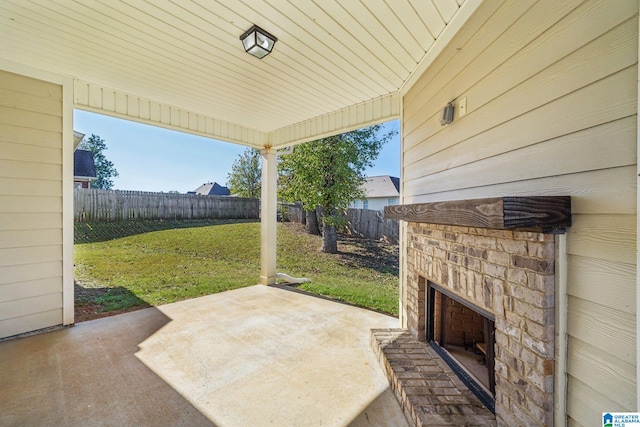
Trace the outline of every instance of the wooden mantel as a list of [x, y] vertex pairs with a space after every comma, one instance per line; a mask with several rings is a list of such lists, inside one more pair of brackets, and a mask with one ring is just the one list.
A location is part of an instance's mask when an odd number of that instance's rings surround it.
[[449, 201], [415, 204], [387, 206], [384, 210], [384, 218], [416, 222], [463, 226], [497, 229], [537, 231], [549, 232], [562, 231], [571, 225], [571, 198], [567, 196], [535, 196], [533, 197], [504, 197], [468, 200]]

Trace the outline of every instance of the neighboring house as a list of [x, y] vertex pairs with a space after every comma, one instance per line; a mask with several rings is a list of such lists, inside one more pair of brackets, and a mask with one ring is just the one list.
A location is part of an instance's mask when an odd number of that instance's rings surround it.
[[74, 148], [74, 188], [91, 188], [91, 183], [97, 179], [96, 176], [95, 164], [93, 155], [90, 151], [78, 149], [77, 148], [84, 138], [85, 134], [73, 130]]
[[74, 152], [74, 188], [91, 188], [91, 183], [97, 179], [93, 153], [87, 150], [76, 149]]
[[218, 196], [229, 196], [230, 192], [228, 188], [224, 186], [221, 186], [215, 182], [211, 182], [203, 184], [194, 191], [187, 194]]
[[357, 200], [353, 203], [353, 208], [360, 209], [379, 210], [383, 210], [385, 206], [394, 205], [398, 204], [400, 195], [399, 188], [399, 178], [386, 175], [367, 177], [365, 182], [361, 187], [367, 197], [365, 199]]
[[[402, 218], [400, 256], [400, 323], [418, 340], [443, 339], [437, 323], [458, 311], [480, 321], [467, 331], [457, 322], [448, 337], [481, 352], [487, 363], [487, 388], [495, 397], [497, 420], [500, 426], [589, 426], [601, 423], [603, 414], [639, 410], [638, 242], [638, 1], [470, 0], [347, 2], [309, 2], [261, 15], [259, 6], [272, 7], [258, 0], [250, 8], [243, 2], [212, 3], [207, 11], [208, 27], [184, 18], [204, 11], [198, 4], [185, 2], [178, 8], [141, 1], [135, 10], [125, 2], [103, 2], [91, 20], [112, 25], [110, 32], [82, 32], [83, 20], [68, 20], [78, 9], [78, 3], [55, 2], [55, 13], [33, 1], [1, 8], [3, 43], [0, 52], [1, 125], [0, 142], [1, 253], [0, 274], [0, 338], [74, 322], [72, 144], [73, 108], [82, 109], [261, 149], [263, 175], [260, 283], [272, 285], [276, 281], [277, 149], [393, 119], [401, 119], [402, 191], [399, 208], [386, 208], [391, 215]], [[271, 54], [261, 60], [248, 56], [239, 44], [238, 34], [255, 16], [266, 30], [288, 28]], [[442, 110], [452, 103], [453, 122], [441, 126]], [[537, 226], [535, 221], [552, 218], [566, 221]], [[219, 8], [238, 18], [232, 26]], [[570, 196], [571, 224], [567, 224], [568, 200], [559, 196]], [[86, 46], [108, 46], [97, 54]], [[131, 43], [138, 34], [150, 43]], [[201, 61], [203, 48], [210, 59]]]

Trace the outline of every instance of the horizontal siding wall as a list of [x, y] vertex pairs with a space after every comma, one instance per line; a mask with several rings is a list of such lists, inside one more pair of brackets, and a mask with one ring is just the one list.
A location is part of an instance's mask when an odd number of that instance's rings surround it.
[[0, 338], [55, 325], [62, 324], [62, 118], [62, 86], [0, 71]]
[[[583, 426], [598, 424], [603, 411], [636, 411], [636, 314], [635, 310], [636, 252], [636, 183], [638, 8], [637, 1], [525, 1], [485, 2], [437, 60], [404, 97], [403, 136], [403, 203], [416, 203], [514, 195], [572, 195], [574, 220], [568, 236], [569, 323], [568, 410], [570, 425]], [[440, 126], [439, 111], [452, 100], [456, 109], [453, 124]], [[459, 118], [459, 100], [467, 97], [467, 115]]]

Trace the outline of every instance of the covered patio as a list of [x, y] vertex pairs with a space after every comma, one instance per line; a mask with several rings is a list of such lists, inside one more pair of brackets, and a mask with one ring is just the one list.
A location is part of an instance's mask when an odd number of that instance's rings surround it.
[[[0, 339], [74, 323], [73, 248], [73, 109], [82, 109], [260, 149], [262, 156], [261, 266], [255, 277], [262, 285], [274, 285], [278, 272], [276, 254], [277, 155], [298, 144], [399, 118], [401, 145], [400, 203], [406, 212], [439, 213], [444, 202], [467, 208], [517, 197], [564, 197], [571, 201], [571, 227], [565, 237], [541, 237], [515, 231], [405, 217], [400, 232], [399, 319], [384, 320], [408, 329], [421, 346], [425, 346], [425, 290], [445, 289], [482, 309], [496, 325], [496, 425], [595, 425], [605, 412], [628, 412], [640, 409], [638, 231], [638, 1], [570, 0], [374, 0], [48, 1], [0, 1], [0, 224]], [[342, 367], [343, 358], [378, 325], [377, 315], [367, 320], [364, 335], [333, 335], [350, 323], [353, 315], [332, 316], [333, 305], [310, 310], [311, 321], [280, 314], [290, 304], [258, 304], [251, 298], [239, 305], [253, 315], [221, 323], [218, 337], [205, 317], [192, 318], [177, 308], [235, 294], [229, 293], [92, 323], [126, 326], [128, 320], [149, 314], [151, 323], [122, 343], [126, 351], [118, 356], [103, 346], [105, 364], [119, 368], [99, 371], [104, 383], [135, 365], [142, 367], [149, 396], [174, 396], [178, 405], [165, 412], [160, 405], [144, 412], [151, 419], [192, 414], [197, 417], [184, 423], [252, 423], [252, 419], [231, 419], [229, 413], [269, 421], [259, 403], [267, 401], [295, 425], [294, 402], [307, 383], [280, 389], [277, 384], [301, 359], [332, 361], [336, 368], [299, 376], [312, 379], [308, 397], [323, 389], [332, 396], [317, 417], [340, 413], [340, 419], [303, 419], [302, 425], [359, 423], [389, 392], [370, 381], [380, 374], [373, 370], [357, 378], [351, 367], [362, 367], [370, 355]], [[87, 324], [78, 327], [0, 344], [2, 415], [10, 425], [21, 417], [53, 416], [56, 422], [90, 402], [71, 394], [86, 378], [70, 376], [81, 356], [70, 352], [74, 342], [98, 341], [116, 331], [92, 332]], [[239, 36], [256, 24], [277, 38], [272, 52], [261, 59], [246, 54]], [[209, 378], [212, 372], [241, 372], [236, 399], [221, 404], [215, 384], [238, 384], [236, 377]], [[217, 345], [219, 336], [233, 342], [237, 328], [256, 342], [241, 342], [242, 357]], [[122, 394], [118, 386], [104, 387], [103, 408]], [[295, 343], [312, 345], [299, 353], [282, 338], [302, 330]], [[192, 319], [194, 334], [181, 335], [180, 319]], [[118, 412], [114, 408], [95, 415], [95, 420], [106, 422]], [[336, 372], [343, 377], [327, 389], [318, 386]], [[128, 392], [140, 405], [150, 403], [133, 390]], [[351, 383], [362, 383], [367, 392], [348, 390]], [[284, 292], [273, 288], [255, 288], [269, 295]], [[233, 369], [237, 359], [258, 361]], [[460, 209], [444, 209], [447, 217], [456, 217]], [[355, 403], [340, 393], [365, 397]], [[343, 319], [325, 330], [332, 317]], [[318, 352], [333, 348], [338, 357]]]
[[74, 327], [0, 343], [0, 426], [66, 425], [217, 426], [297, 425], [330, 426], [403, 426], [408, 424], [370, 347], [370, 328], [389, 328], [397, 326], [397, 320], [388, 316], [338, 303], [275, 288], [258, 285], [250, 287], [78, 324]]
[[[172, 2], [3, 2], [0, 6], [0, 36], [5, 41], [0, 47], [0, 102], [2, 141], [0, 187], [2, 229], [8, 237], [0, 241], [0, 249], [9, 254], [0, 265], [0, 283], [7, 290], [0, 300], [0, 337], [12, 336], [60, 324], [73, 325], [73, 109], [80, 109], [260, 149], [262, 154], [261, 265], [255, 281], [274, 285], [277, 276], [276, 243], [277, 152], [297, 144], [400, 118], [403, 97], [482, 3], [478, 0], [452, 0], [379, 2], [374, 6], [361, 2], [286, 2], [218, 0], [205, 3], [196, 1]], [[240, 36], [256, 24], [277, 39], [270, 54], [259, 59], [245, 52]]]
[[[0, 3], [0, 145], [0, 312], [0, 340], [74, 324], [73, 249], [73, 109], [81, 109], [260, 149], [262, 155], [261, 266], [255, 281], [270, 286], [277, 280], [276, 237], [277, 151], [305, 142], [402, 117], [402, 98], [480, 6], [479, 0], [365, 2], [267, 1], [261, 0], [72, 2], [8, 1]], [[405, 425], [405, 418], [369, 345], [371, 328], [392, 328], [406, 323], [402, 311], [399, 319], [264, 286], [258, 286], [85, 323], [48, 333], [0, 342], [0, 425], [76, 425], [99, 424], [136, 425]], [[272, 52], [261, 59], [246, 54], [239, 36], [255, 24], [278, 38]]]

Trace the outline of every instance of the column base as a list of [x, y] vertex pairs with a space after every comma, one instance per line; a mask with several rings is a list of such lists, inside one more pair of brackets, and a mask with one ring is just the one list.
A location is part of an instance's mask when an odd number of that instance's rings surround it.
[[270, 285], [275, 285], [276, 283], [276, 276], [260, 276], [259, 282], [260, 284], [269, 286]]

